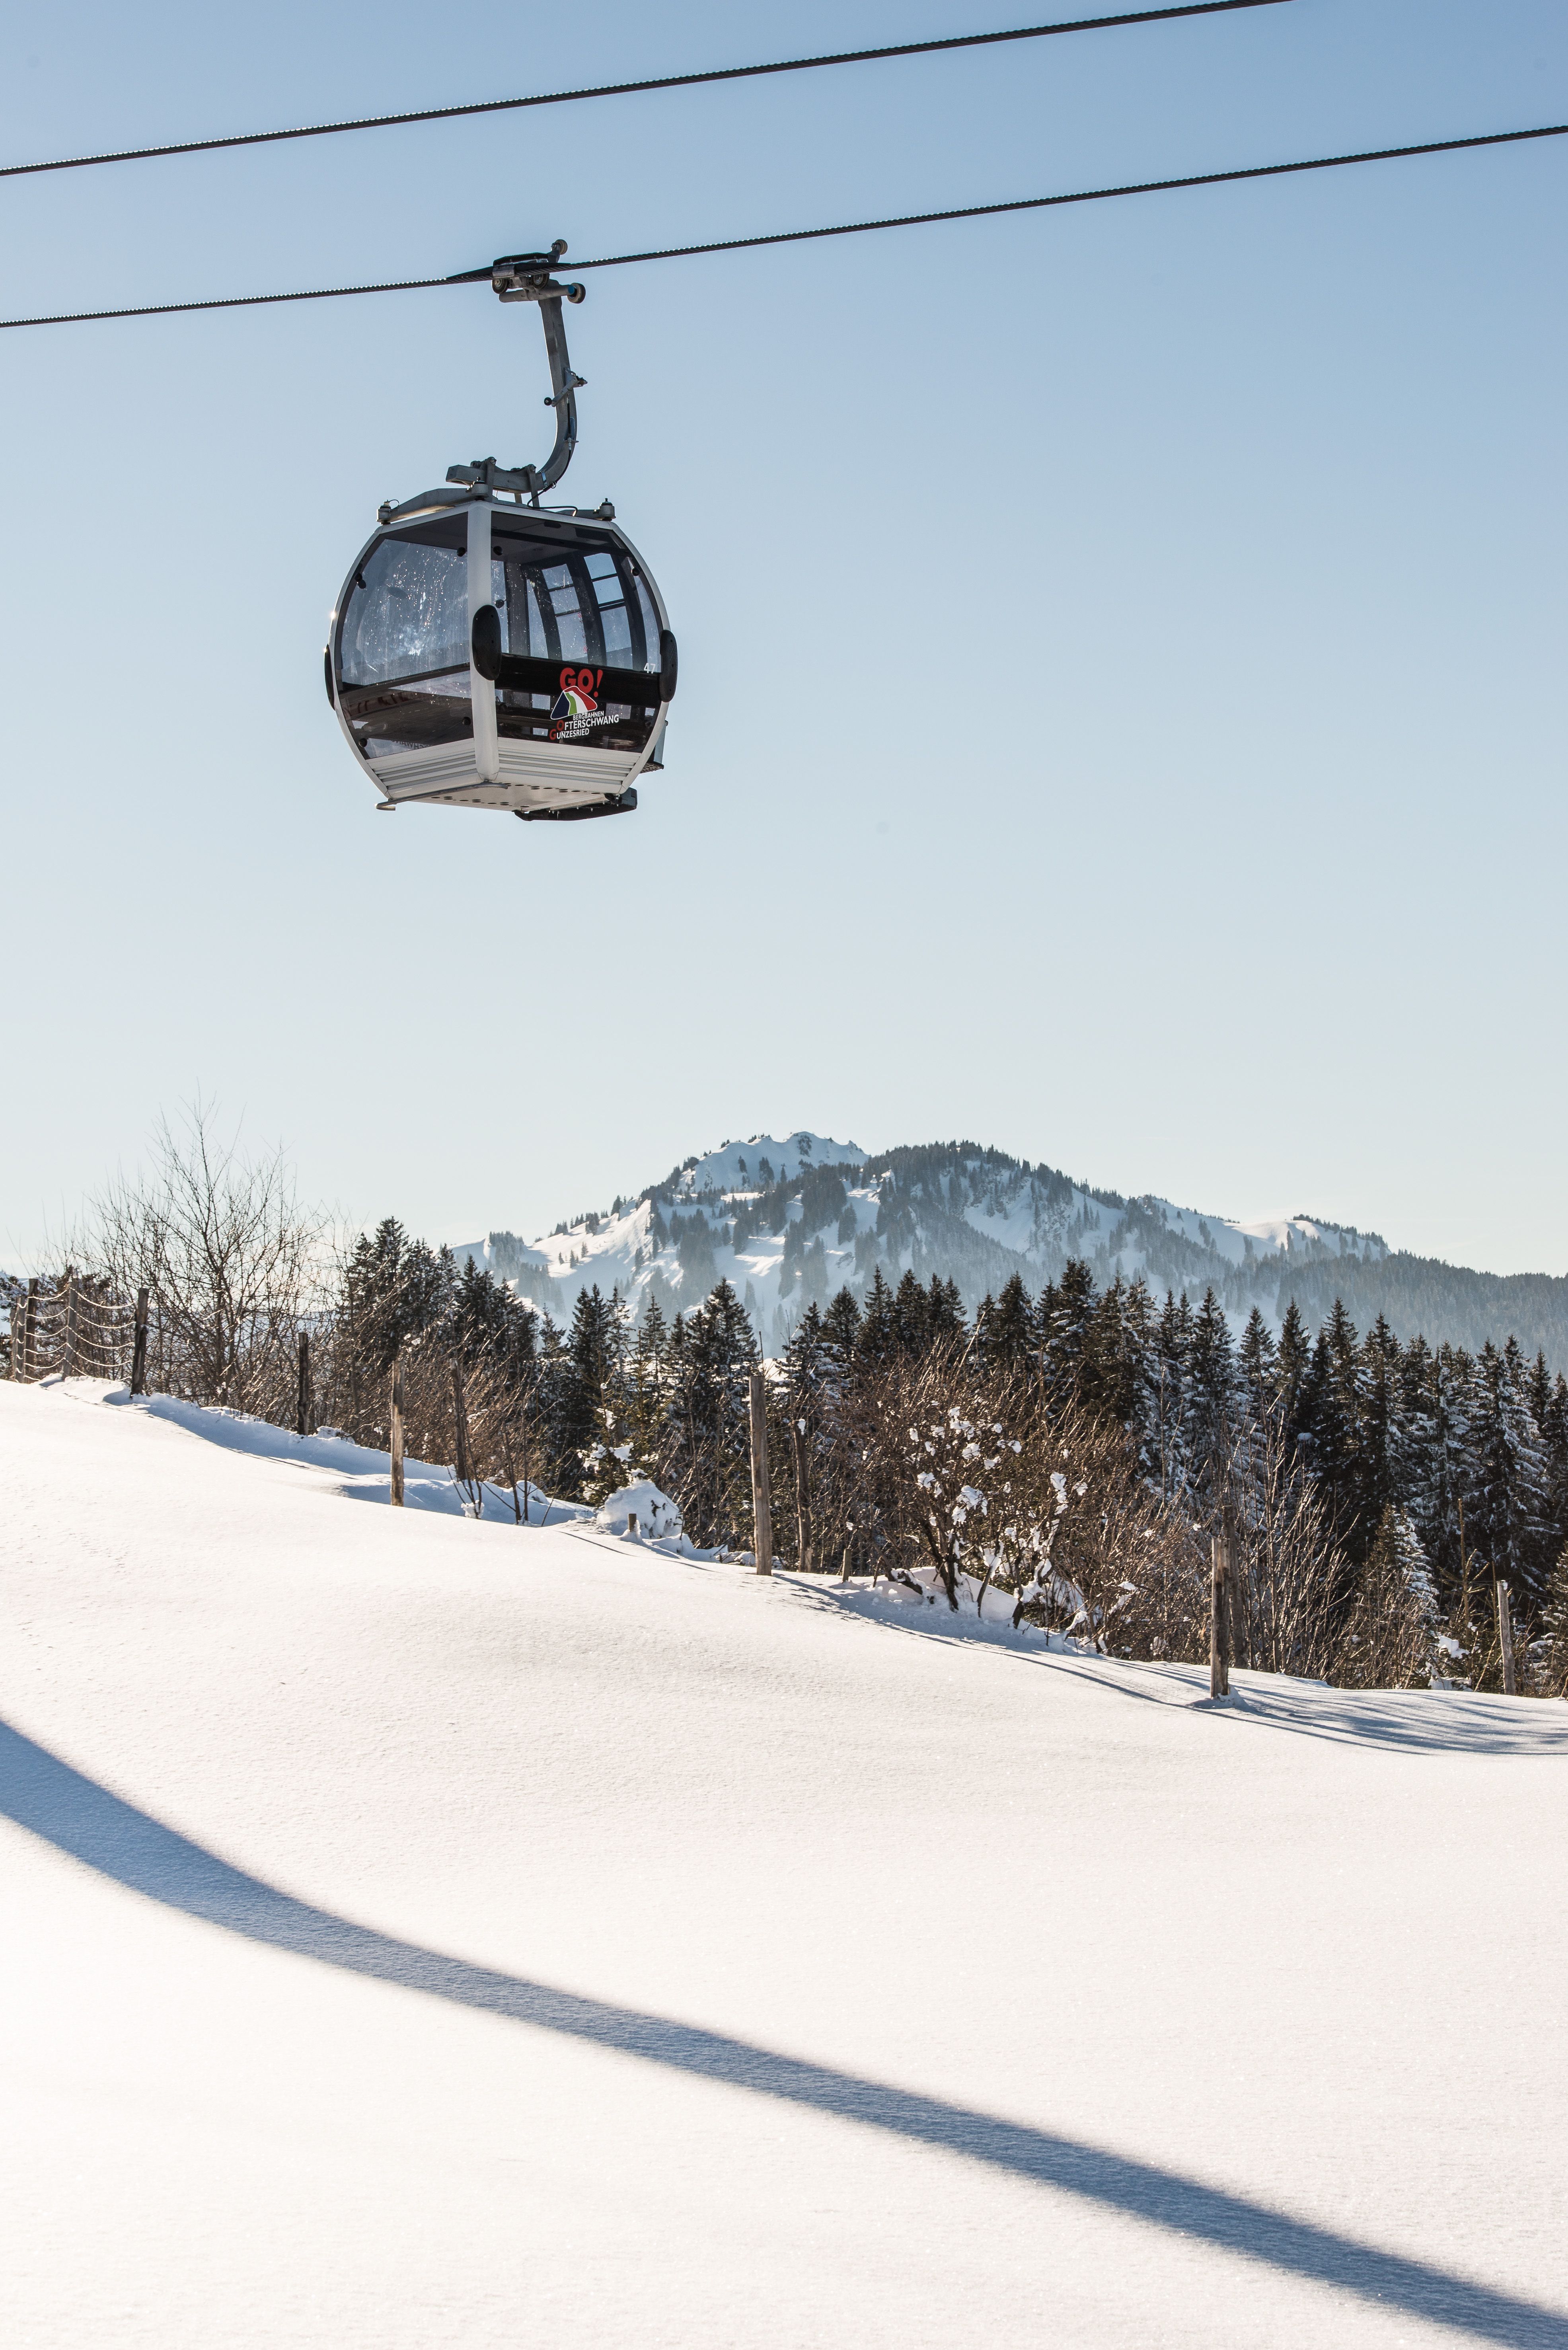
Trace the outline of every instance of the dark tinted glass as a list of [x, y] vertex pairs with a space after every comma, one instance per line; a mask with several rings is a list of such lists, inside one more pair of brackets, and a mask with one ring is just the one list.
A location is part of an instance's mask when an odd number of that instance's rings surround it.
[[498, 726], [503, 736], [562, 740], [554, 731], [564, 724], [571, 730], [565, 739], [616, 749], [641, 748], [651, 728], [651, 714], [613, 703], [603, 704], [579, 683], [577, 671], [608, 667], [657, 672], [659, 666], [659, 620], [649, 592], [628, 552], [610, 535], [577, 525], [568, 535], [498, 521], [493, 529], [492, 597], [502, 618], [504, 650], [510, 654], [548, 660], [574, 672], [556, 693], [497, 692]]

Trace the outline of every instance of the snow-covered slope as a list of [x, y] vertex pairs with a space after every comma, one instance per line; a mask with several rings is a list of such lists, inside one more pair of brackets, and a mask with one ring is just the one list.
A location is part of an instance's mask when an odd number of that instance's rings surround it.
[[1198, 1673], [1046, 1656], [1008, 1634], [572, 1531], [531, 1532], [379, 1503], [376, 1461], [204, 1413], [162, 1417], [78, 1386], [0, 1389], [0, 2339], [23, 2350], [1230, 2350], [1271, 2345], [1568, 2345], [1568, 2050], [1562, 2021], [1568, 1711], [1502, 1699], [1357, 1696], [1238, 1675], [1239, 1699], [1211, 1710]]

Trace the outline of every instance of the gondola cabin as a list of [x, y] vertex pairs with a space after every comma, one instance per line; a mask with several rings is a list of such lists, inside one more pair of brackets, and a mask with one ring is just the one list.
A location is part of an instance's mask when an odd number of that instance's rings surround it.
[[635, 809], [637, 777], [661, 765], [668, 711], [676, 683], [676, 648], [656, 583], [608, 509], [554, 512], [470, 488], [447, 486], [379, 512], [379, 527], [352, 567], [333, 615], [327, 655], [327, 689], [348, 743], [388, 809], [411, 803], [508, 811], [526, 820], [576, 820]]

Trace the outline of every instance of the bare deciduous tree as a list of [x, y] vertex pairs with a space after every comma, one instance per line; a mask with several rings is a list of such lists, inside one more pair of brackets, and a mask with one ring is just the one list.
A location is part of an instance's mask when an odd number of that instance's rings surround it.
[[124, 1295], [145, 1284], [156, 1302], [160, 1387], [194, 1399], [247, 1409], [291, 1372], [299, 1324], [316, 1301], [317, 1261], [326, 1224], [317, 1212], [302, 1204], [281, 1149], [256, 1159], [242, 1153], [237, 1133], [225, 1140], [216, 1132], [212, 1107], [197, 1099], [178, 1128], [160, 1118], [144, 1173], [117, 1177], [88, 1204], [90, 1258]]

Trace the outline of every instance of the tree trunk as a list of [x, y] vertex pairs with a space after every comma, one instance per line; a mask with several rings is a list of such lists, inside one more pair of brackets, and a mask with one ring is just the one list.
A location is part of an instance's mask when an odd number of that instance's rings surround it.
[[454, 1359], [452, 1366], [452, 1380], [454, 1413], [455, 1476], [460, 1483], [468, 1484], [472, 1482], [467, 1419], [462, 1374], [460, 1364]]
[[149, 1289], [144, 1286], [138, 1289], [135, 1314], [133, 1356], [130, 1392], [134, 1397], [146, 1392], [147, 1359], [149, 1327]]
[[400, 1355], [395, 1358], [390, 1376], [389, 1402], [390, 1498], [391, 1506], [404, 1507], [404, 1484], [403, 1368]]
[[1210, 1664], [1210, 1699], [1225, 1698], [1230, 1692], [1229, 1555], [1230, 1537], [1224, 1534], [1213, 1537], [1211, 1548]]
[[1496, 1600], [1502, 1671], [1503, 1693], [1511, 1697], [1516, 1694], [1515, 1663], [1511, 1621], [1510, 1586], [1507, 1581], [1499, 1579], [1496, 1584]]

